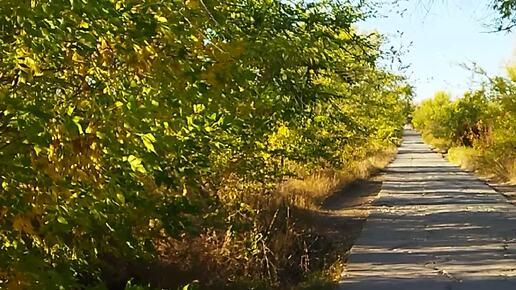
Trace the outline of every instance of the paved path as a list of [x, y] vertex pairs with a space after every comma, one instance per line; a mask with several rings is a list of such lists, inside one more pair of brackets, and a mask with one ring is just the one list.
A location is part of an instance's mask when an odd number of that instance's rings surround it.
[[414, 131], [406, 129], [404, 139], [396, 160], [387, 168], [382, 189], [360, 237], [352, 249], [349, 259], [347, 272], [340, 285], [339, 290], [441, 290], [516, 290], [516, 206], [508, 203], [505, 198], [481, 181], [448, 162], [422, 142], [420, 136]]

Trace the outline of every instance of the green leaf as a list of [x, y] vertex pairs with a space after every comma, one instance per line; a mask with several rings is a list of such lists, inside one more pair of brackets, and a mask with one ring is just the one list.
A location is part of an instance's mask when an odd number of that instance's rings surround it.
[[316, 116], [314, 119], [314, 121], [320, 123], [324, 122], [329, 118], [326, 116]]
[[59, 216], [57, 219], [58, 222], [62, 224], [68, 224], [67, 220], [62, 216]]
[[116, 196], [119, 202], [123, 204], [125, 203], [125, 196], [120, 192], [116, 194]]

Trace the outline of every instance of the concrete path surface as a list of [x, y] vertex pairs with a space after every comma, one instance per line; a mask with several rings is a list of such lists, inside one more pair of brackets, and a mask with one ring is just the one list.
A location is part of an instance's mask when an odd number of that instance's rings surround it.
[[414, 130], [405, 130], [404, 139], [395, 161], [386, 169], [382, 189], [360, 237], [352, 248], [347, 270], [339, 287], [340, 290], [441, 290], [485, 290], [516, 290], [516, 206], [511, 204], [501, 195], [472, 175], [461, 170], [448, 162], [422, 142], [420, 137]]

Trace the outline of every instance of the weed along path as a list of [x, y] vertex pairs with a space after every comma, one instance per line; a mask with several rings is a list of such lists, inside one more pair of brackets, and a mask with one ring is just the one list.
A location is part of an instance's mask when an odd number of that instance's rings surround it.
[[415, 131], [405, 130], [404, 139], [395, 161], [386, 168], [382, 189], [374, 203], [369, 217], [360, 236], [351, 250], [345, 275], [339, 286], [339, 290], [428, 290], [481, 290], [516, 290], [516, 206], [507, 202], [506, 198], [469, 173], [463, 171], [448, 162], [422, 142], [421, 138]]

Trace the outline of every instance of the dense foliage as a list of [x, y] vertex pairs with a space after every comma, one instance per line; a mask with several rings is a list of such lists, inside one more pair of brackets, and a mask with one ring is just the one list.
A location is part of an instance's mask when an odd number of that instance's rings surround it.
[[0, 288], [70, 289], [78, 287], [105, 287], [101, 279], [107, 259], [154, 259], [156, 251], [156, 240], [163, 238], [181, 239], [213, 229], [244, 238], [242, 253], [232, 253], [247, 261], [257, 254], [256, 243], [268, 239], [254, 221], [260, 210], [257, 204], [249, 204], [243, 195], [250, 192], [263, 197], [273, 194], [275, 186], [286, 177], [323, 167], [338, 168], [353, 160], [364, 158], [369, 152], [397, 141], [405, 117], [407, 101], [410, 91], [401, 78], [378, 68], [376, 64], [381, 55], [379, 35], [358, 34], [351, 25], [363, 17], [357, 8], [348, 3], [316, 2], [292, 4], [277, 0], [180, 0], [168, 1], [9, 0], [0, 2], [0, 149]]
[[489, 78], [480, 89], [467, 92], [462, 97], [452, 101], [446, 93], [440, 92], [436, 93], [433, 99], [424, 100], [421, 105], [417, 107], [413, 115], [413, 125], [424, 133], [434, 145], [438, 145], [444, 149], [459, 146], [469, 147], [477, 149], [481, 158], [492, 161], [491, 164], [477, 164], [482, 167], [499, 167], [500, 169], [497, 173], [505, 180], [513, 178], [516, 161], [516, 72], [515, 67], [508, 67], [508, 78], [502, 77]]

